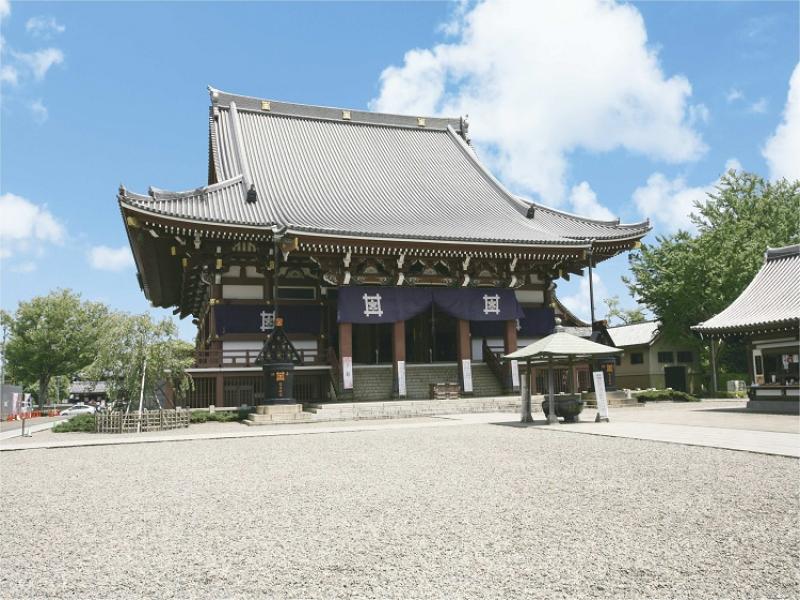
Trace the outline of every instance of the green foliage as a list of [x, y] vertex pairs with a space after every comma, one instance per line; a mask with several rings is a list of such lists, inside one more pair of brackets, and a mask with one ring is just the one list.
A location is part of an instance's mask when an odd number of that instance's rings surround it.
[[[645, 322], [647, 318], [644, 312], [641, 308], [627, 309], [620, 308], [620, 301], [618, 296], [614, 296], [603, 300], [607, 308], [605, 320], [606, 319], [610, 326], [620, 324], [625, 325]], [[613, 322], [617, 319], [617, 323]]]
[[653, 390], [638, 392], [634, 395], [639, 402], [656, 401], [668, 401], [691, 402], [697, 402], [699, 399], [687, 393], [675, 390], [667, 389], [661, 390]]
[[210, 421], [221, 422], [242, 421], [247, 418], [250, 409], [240, 409], [236, 411], [216, 411], [212, 413], [208, 411], [193, 411], [190, 416], [190, 423], [202, 423]]
[[[631, 277], [623, 279], [632, 295], [648, 308], [661, 323], [660, 330], [666, 340], [691, 347], [704, 354], [705, 346], [690, 328], [722, 311], [744, 290], [761, 266], [766, 249], [800, 242], [798, 219], [800, 212], [800, 181], [790, 182], [786, 180], [771, 183], [754, 174], [731, 171], [722, 177], [715, 191], [709, 194], [707, 203], [697, 203], [692, 220], [697, 228], [696, 236], [682, 230], [672, 236], [658, 236], [656, 245], [644, 245], [630, 256]], [[741, 364], [734, 364], [740, 354], [732, 346], [729, 351], [722, 351], [720, 357], [723, 370], [741, 370]]]
[[51, 430], [56, 433], [81, 432], [90, 432], [92, 433], [96, 431], [95, 414], [82, 414], [71, 417], [69, 420], [56, 424]]
[[154, 321], [148, 314], [136, 315], [121, 312], [111, 314], [106, 321], [94, 362], [84, 372], [91, 379], [104, 380], [108, 383], [109, 397], [115, 400], [138, 402], [142, 380], [145, 358], [147, 359], [144, 387], [145, 400], [151, 405], [157, 389], [167, 381], [178, 394], [189, 388], [191, 381], [184, 371], [193, 363], [193, 346], [177, 338], [177, 326], [169, 319]]
[[109, 312], [103, 304], [81, 301], [80, 295], [68, 290], [56, 290], [45, 296], [36, 297], [26, 302], [20, 302], [14, 314], [3, 312], [0, 316], [3, 326], [7, 327], [9, 336], [5, 349], [5, 355], [9, 378], [25, 386], [37, 385], [37, 396], [40, 406], [48, 401], [51, 378], [59, 376], [71, 376], [90, 364], [94, 358], [103, 321]]

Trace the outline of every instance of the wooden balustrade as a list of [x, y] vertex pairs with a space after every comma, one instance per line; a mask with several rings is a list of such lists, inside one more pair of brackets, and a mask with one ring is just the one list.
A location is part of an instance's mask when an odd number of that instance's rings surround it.
[[[209, 350], [196, 351], [195, 356], [195, 366], [201, 368], [219, 368], [223, 367], [232, 368], [239, 368], [259, 366], [256, 361], [261, 351], [253, 350], [237, 350], [233, 349], [225, 350]], [[298, 349], [297, 351], [301, 358], [303, 365], [309, 365], [326, 364], [316, 349]]]

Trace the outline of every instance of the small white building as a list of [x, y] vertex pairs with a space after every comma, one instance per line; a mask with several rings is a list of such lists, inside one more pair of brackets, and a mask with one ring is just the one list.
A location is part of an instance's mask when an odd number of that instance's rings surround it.
[[668, 343], [659, 333], [659, 321], [639, 323], [607, 328], [607, 332], [615, 346], [624, 350], [623, 354], [618, 357], [616, 367], [616, 384], [618, 388], [638, 389], [655, 388], [661, 389], [666, 388], [692, 393], [698, 390], [700, 382], [699, 367], [699, 358], [697, 353], [680, 345]]

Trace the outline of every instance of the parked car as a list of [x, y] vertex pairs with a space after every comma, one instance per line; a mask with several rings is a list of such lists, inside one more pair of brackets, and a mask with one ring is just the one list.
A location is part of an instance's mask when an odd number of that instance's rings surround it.
[[73, 416], [81, 414], [94, 414], [96, 411], [95, 407], [89, 405], [83, 404], [77, 404], [60, 412], [60, 416]]

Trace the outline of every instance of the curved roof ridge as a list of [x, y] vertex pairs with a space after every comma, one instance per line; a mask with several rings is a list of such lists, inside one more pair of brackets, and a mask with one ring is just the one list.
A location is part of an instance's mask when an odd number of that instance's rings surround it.
[[650, 223], [649, 218], [639, 222], [629, 223], [621, 223], [619, 217], [611, 220], [597, 219], [576, 214], [549, 206], [533, 201], [529, 201], [518, 196], [519, 200], [533, 206], [537, 209], [548, 211], [573, 220], [607, 226], [621, 228], [629, 228], [634, 229], [644, 227], [649, 227]]
[[800, 243], [786, 246], [773, 248], [767, 248], [765, 255], [765, 260], [770, 261], [800, 255]]
[[[445, 131], [448, 126], [457, 125], [463, 132], [464, 122], [463, 117], [448, 117], [418, 114], [403, 114], [378, 112], [362, 109], [288, 102], [267, 98], [243, 95], [227, 92], [208, 86], [212, 106], [224, 108], [228, 108], [231, 102], [235, 102], [238, 109], [287, 116], [363, 124], [397, 126]], [[349, 114], [349, 118], [344, 118], [344, 113]]]
[[[243, 175], [238, 175], [223, 181], [187, 190], [179, 191], [166, 190], [152, 186], [149, 187], [147, 197], [140, 194], [134, 194], [143, 198], [153, 200], [168, 200], [186, 198], [206, 195], [212, 192], [235, 185], [243, 179]], [[134, 193], [125, 191], [128, 195]]]

